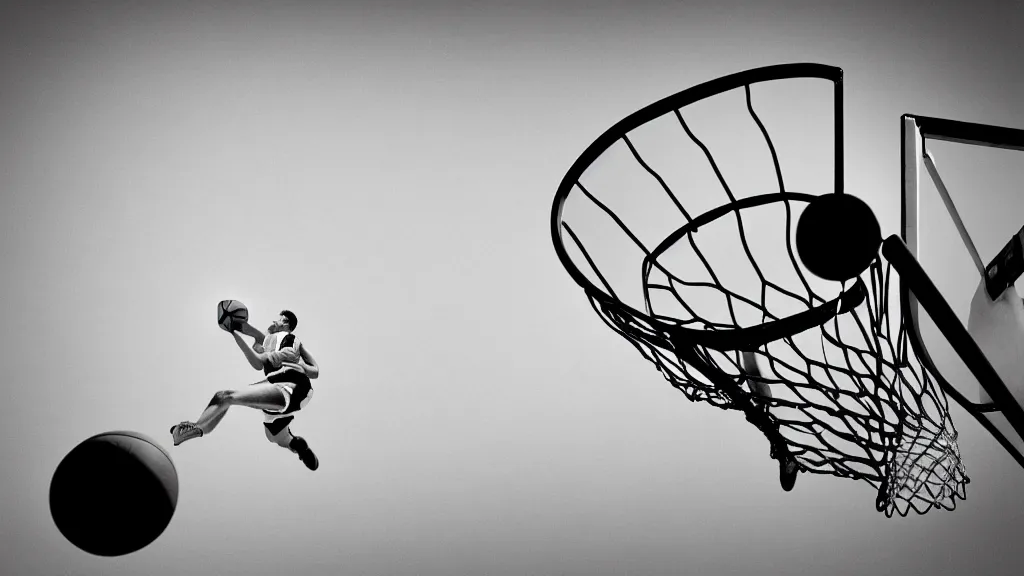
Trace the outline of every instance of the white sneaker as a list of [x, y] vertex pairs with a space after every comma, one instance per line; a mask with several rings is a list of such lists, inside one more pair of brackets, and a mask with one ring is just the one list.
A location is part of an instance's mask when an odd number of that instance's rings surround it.
[[171, 427], [170, 429], [175, 447], [179, 445], [183, 442], [190, 439], [203, 436], [203, 431], [195, 423], [184, 421]]

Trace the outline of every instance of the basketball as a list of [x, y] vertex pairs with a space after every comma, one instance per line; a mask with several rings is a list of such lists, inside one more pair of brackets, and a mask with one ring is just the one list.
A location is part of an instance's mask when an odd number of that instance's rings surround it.
[[799, 218], [795, 234], [798, 253], [801, 261], [808, 270], [820, 278], [835, 281], [846, 281], [858, 276], [876, 259], [882, 240], [879, 223], [870, 207], [862, 200], [849, 194], [832, 193], [818, 196], [805, 209]]
[[237, 300], [223, 300], [218, 304], [217, 319], [218, 323], [223, 330], [230, 331], [239, 329], [242, 322], [248, 321], [248, 311], [245, 305]]
[[139, 433], [127, 431], [112, 431], [88, 438], [69, 452], [58, 465], [51, 481], [49, 498], [51, 515], [57, 528], [67, 540], [85, 552], [100, 556], [119, 556], [140, 550], [155, 540], [168, 525], [175, 510], [178, 496], [178, 476], [169, 454], [153, 440]]

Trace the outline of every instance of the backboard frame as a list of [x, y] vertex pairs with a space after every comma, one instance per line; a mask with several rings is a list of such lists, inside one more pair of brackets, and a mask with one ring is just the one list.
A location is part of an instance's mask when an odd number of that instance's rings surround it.
[[[913, 273], [900, 281], [901, 305], [909, 327], [908, 334], [911, 345], [933, 377], [938, 381], [944, 392], [979, 421], [1024, 468], [1024, 455], [995, 425], [985, 414], [995, 412], [1002, 413], [1019, 436], [1024, 440], [1024, 409], [1020, 406], [955, 314], [919, 265], [920, 245], [918, 220], [920, 196], [920, 164], [924, 164], [931, 177], [979, 272], [979, 279], [985, 275], [986, 263], [980, 256], [964, 226], [926, 148], [927, 141], [932, 140], [1024, 151], [1024, 130], [908, 114], [904, 114], [901, 123], [902, 183], [901, 236], [913, 260]], [[973, 402], [948, 382], [940, 372], [924, 341], [920, 326], [920, 312], [923, 308], [994, 401], [990, 403]]]

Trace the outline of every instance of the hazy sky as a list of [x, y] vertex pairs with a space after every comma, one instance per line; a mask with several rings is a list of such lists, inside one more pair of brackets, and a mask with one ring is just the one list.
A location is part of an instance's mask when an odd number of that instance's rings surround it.
[[[737, 414], [689, 403], [622, 339], [605, 327], [554, 255], [547, 226], [554, 190], [574, 159], [605, 129], [636, 109], [699, 82], [761, 65], [811, 60], [845, 69], [847, 189], [871, 203], [886, 233], [899, 232], [899, 116], [907, 112], [1024, 128], [1024, 88], [1019, 60], [1024, 10], [1007, 2], [937, 3], [723, 2], [521, 3], [513, 9], [496, 2], [233, 3], [184, 1], [155, 8], [118, 2], [5, 5], [0, 12], [0, 169], [4, 319], [3, 354], [7, 400], [0, 409], [0, 566], [16, 575], [256, 574], [472, 575], [1017, 574], [1024, 559], [1024, 472], [964, 410], [952, 409], [972, 484], [957, 511], [889, 519], [874, 510], [874, 492], [866, 483], [802, 474], [793, 493], [782, 492], [763, 437]], [[171, 449], [181, 484], [177, 513], [163, 536], [140, 553], [116, 559], [90, 557], [65, 541], [50, 519], [46, 494], [53, 469], [68, 450], [91, 434], [118, 429], [142, 431]], [[316, 473], [264, 439], [259, 412], [235, 407], [210, 437], [171, 448], [169, 425], [197, 417], [214, 392], [259, 378], [214, 321], [216, 303], [225, 297], [244, 300], [259, 327], [288, 307], [301, 319], [297, 333], [322, 366], [314, 398], [292, 426], [321, 457]], [[1020, 225], [1024, 202], [1018, 191], [965, 193], [960, 186], [981, 251], [994, 253]]]

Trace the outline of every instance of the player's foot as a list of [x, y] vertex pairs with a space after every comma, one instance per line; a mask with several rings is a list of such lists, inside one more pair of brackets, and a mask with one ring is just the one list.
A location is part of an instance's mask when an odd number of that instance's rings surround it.
[[318, 468], [319, 464], [317, 457], [309, 447], [304, 438], [300, 437], [295, 437], [291, 443], [291, 447], [294, 452], [297, 453], [300, 459], [305, 465], [309, 469], [314, 471]]
[[172, 435], [174, 446], [178, 446], [183, 442], [190, 439], [203, 436], [203, 431], [194, 423], [185, 421], [170, 427], [170, 432]]
[[784, 491], [792, 491], [799, 471], [797, 463], [794, 459], [787, 454], [779, 459], [780, 469], [780, 483]]

